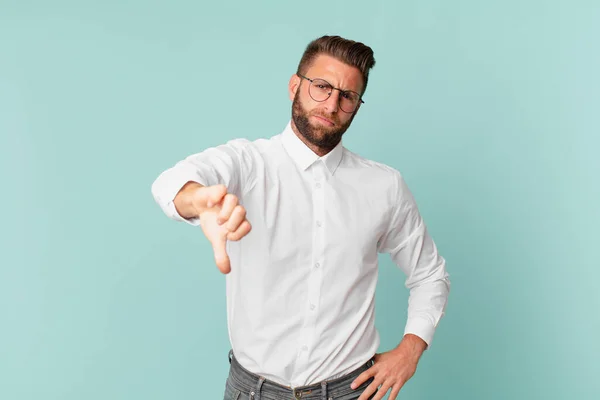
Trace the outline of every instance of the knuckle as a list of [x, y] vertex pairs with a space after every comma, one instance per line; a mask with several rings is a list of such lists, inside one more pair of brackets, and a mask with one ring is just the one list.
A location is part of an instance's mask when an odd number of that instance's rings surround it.
[[229, 194], [225, 194], [227, 195], [225, 196], [227, 200], [233, 202], [237, 203], [237, 196], [233, 195], [235, 194], [227, 193]]
[[220, 198], [222, 198], [226, 196], [227, 189], [225, 185], [219, 184], [220, 185], [215, 185], [213, 190], [210, 191], [211, 195]]
[[240, 205], [237, 205], [235, 209], [235, 211], [241, 215], [241, 216], [245, 216], [246, 215], [246, 211], [244, 207]]

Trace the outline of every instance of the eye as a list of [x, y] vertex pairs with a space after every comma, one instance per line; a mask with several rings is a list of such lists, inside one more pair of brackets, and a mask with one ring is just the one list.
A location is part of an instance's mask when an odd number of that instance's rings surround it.
[[313, 86], [321, 91], [325, 92], [329, 92], [332, 90], [332, 86], [327, 82], [323, 80], [319, 79], [315, 79], [312, 84]]
[[355, 92], [350, 91], [348, 92], [342, 92], [342, 97], [347, 100], [349, 100], [352, 102], [357, 102], [359, 97]]

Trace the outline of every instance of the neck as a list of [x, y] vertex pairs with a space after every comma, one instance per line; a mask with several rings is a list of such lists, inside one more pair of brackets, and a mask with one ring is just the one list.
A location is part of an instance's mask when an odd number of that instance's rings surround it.
[[293, 120], [291, 122], [291, 127], [296, 136], [311, 150], [320, 157], [322, 157], [329, 153], [332, 150], [322, 148], [318, 146], [315, 145], [307, 140], [300, 132], [295, 124]]

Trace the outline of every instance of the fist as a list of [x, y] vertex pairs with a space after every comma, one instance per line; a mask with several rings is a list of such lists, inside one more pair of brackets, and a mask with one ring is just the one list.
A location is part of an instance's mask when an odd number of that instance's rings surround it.
[[230, 260], [226, 250], [226, 246], [227, 240], [239, 241], [251, 231], [251, 224], [246, 218], [246, 210], [239, 202], [237, 196], [227, 193], [227, 188], [223, 185], [213, 185], [215, 186], [201, 187], [195, 192], [192, 200], [200, 219], [200, 224], [206, 237], [212, 245], [216, 264], [220, 271], [225, 274], [229, 273], [231, 270]]

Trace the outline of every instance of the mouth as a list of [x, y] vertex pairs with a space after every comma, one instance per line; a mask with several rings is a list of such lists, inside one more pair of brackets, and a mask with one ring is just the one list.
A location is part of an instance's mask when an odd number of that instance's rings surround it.
[[313, 115], [314, 118], [319, 122], [327, 126], [334, 126], [335, 124], [334, 122], [327, 118], [319, 115]]

